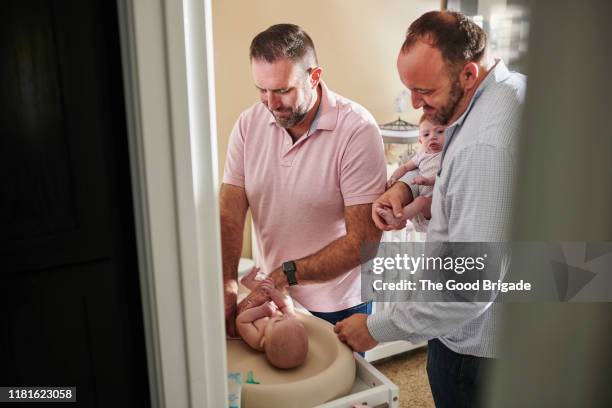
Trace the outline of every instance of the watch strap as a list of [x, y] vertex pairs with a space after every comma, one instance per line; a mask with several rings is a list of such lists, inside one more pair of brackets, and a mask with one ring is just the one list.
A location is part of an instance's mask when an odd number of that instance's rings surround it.
[[289, 286], [293, 286], [298, 284], [298, 282], [296, 276], [296, 272], [297, 270], [296, 265], [294, 261], [287, 261], [282, 264], [282, 269], [287, 279]]

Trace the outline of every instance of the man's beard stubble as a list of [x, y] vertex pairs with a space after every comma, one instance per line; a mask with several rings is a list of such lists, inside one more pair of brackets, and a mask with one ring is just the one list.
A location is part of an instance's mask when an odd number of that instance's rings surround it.
[[291, 109], [291, 114], [286, 118], [280, 119], [273, 110], [272, 113], [278, 125], [284, 128], [291, 128], [296, 126], [301, 123], [307, 114], [312, 100], [312, 94], [307, 86], [305, 86], [304, 93], [307, 96], [304, 102], [294, 109]]
[[452, 81], [451, 89], [449, 93], [449, 97], [448, 102], [435, 113], [430, 119], [434, 124], [447, 126], [450, 119], [455, 114], [459, 104], [464, 96], [464, 91], [461, 87], [458, 75], [455, 75]]

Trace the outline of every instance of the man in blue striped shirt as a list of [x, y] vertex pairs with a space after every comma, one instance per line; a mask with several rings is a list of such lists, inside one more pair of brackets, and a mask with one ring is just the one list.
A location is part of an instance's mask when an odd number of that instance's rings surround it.
[[[427, 242], [498, 242], [506, 240], [511, 212], [511, 198], [516, 159], [515, 142], [526, 85], [526, 76], [508, 70], [502, 61], [489, 58], [486, 35], [482, 29], [460, 13], [443, 11], [426, 13], [411, 24], [399, 55], [397, 65], [401, 80], [410, 91], [414, 109], [422, 108], [428, 119], [439, 124], [448, 125], [441, 168], [435, 182]], [[403, 340], [414, 342], [428, 340], [428, 373], [433, 396], [437, 407], [477, 406], [486, 369], [494, 362], [496, 341], [497, 304], [484, 302], [446, 303], [423, 302], [419, 303], [396, 303], [374, 315], [356, 315], [337, 324], [335, 329], [341, 339], [358, 351], [368, 350], [380, 342]], [[419, 193], [409, 181], [414, 175], [407, 174], [373, 204], [372, 218], [381, 230], [390, 230], [397, 227], [385, 224], [376, 211], [377, 207], [391, 208], [399, 216], [402, 208]]]

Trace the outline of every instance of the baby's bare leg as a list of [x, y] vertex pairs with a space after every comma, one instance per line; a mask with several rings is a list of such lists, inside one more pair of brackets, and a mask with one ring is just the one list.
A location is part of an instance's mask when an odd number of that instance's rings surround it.
[[397, 218], [393, 215], [392, 210], [391, 210], [387, 208], [377, 208], [376, 211], [380, 217], [382, 217], [386, 224], [396, 226], [402, 223], [403, 223], [403, 219]]
[[[429, 215], [429, 219], [431, 216], [430, 209], [431, 201], [431, 197], [426, 197], [420, 196], [415, 198], [412, 202], [403, 208], [403, 214], [402, 219], [406, 220], [414, 218], [418, 214], [423, 212], [423, 210], [427, 208]], [[427, 218], [425, 214], [423, 215]]]

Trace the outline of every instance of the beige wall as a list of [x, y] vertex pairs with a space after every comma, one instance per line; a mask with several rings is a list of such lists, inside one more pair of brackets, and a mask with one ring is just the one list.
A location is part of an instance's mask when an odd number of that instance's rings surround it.
[[[251, 39], [259, 32], [276, 23], [291, 23], [298, 24], [307, 31], [314, 41], [320, 65], [323, 69], [323, 78], [332, 90], [365, 106], [381, 124], [397, 119], [393, 101], [403, 88], [395, 68], [396, 57], [408, 25], [425, 11], [439, 9], [440, 0], [313, 0], [309, 2], [301, 2], [286, 0], [213, 0], [213, 16], [218, 134], [220, 174], [223, 168], [229, 135], [239, 113], [257, 101], [257, 97], [250, 73], [248, 50]], [[416, 123], [419, 114], [410, 108], [401, 115], [403, 119]], [[250, 234], [246, 230], [243, 256], [250, 256]]]

